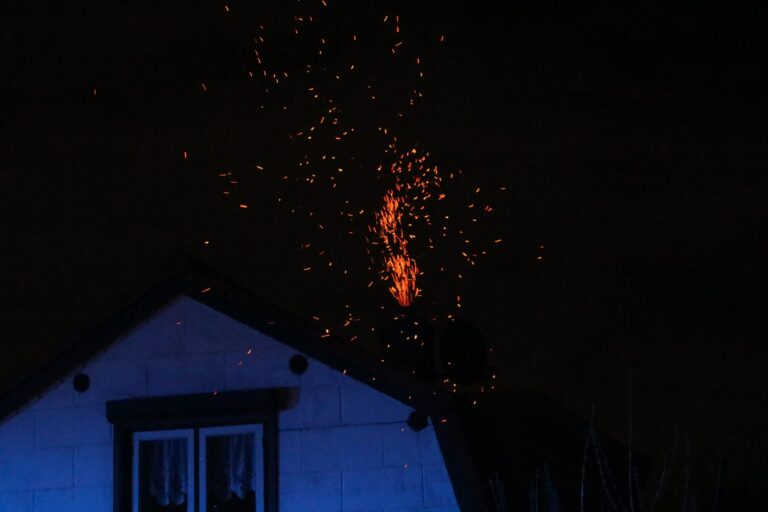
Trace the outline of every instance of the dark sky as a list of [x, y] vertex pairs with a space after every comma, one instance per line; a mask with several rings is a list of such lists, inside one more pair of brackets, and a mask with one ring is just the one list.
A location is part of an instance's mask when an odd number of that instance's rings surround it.
[[[460, 261], [451, 245], [424, 263], [448, 267], [451, 278], [428, 274], [418, 306], [426, 316], [444, 317], [454, 295], [462, 295], [463, 310], [494, 347], [500, 388], [536, 388], [586, 415], [594, 402], [600, 422], [619, 436], [624, 430], [628, 376], [632, 370], [638, 445], [652, 452], [668, 440], [676, 425], [693, 436], [705, 457], [725, 447], [747, 466], [767, 450], [764, 440], [767, 353], [762, 318], [767, 244], [764, 174], [767, 167], [764, 29], [765, 9], [752, 3], [600, 2], [328, 2], [302, 0], [298, 3], [226, 2], [18, 2], [2, 12], [2, 264], [0, 268], [3, 320], [0, 381], [4, 390], [23, 374], [65, 348], [59, 340], [135, 295], [171, 252], [186, 252], [287, 310], [337, 326], [351, 303], [366, 329], [384, 322], [394, 306], [382, 287], [366, 288], [371, 278], [360, 232], [351, 237], [335, 214], [348, 201], [371, 212], [384, 189], [374, 166], [386, 158], [376, 127], [385, 124], [403, 143], [425, 149], [444, 172], [463, 171], [449, 186], [451, 226], [466, 225], [479, 244], [503, 237], [472, 270]], [[339, 146], [287, 138], [317, 121], [317, 111], [306, 89], [310, 82], [333, 95], [356, 134]], [[348, 174], [335, 190], [292, 182], [306, 171], [297, 162], [333, 151]], [[287, 71], [291, 78], [265, 92], [253, 52], [261, 24], [270, 37], [260, 48], [273, 69]], [[465, 205], [476, 200], [494, 205], [494, 212], [472, 226]], [[302, 40], [290, 36], [295, 13], [317, 18]], [[417, 82], [424, 97], [401, 118], [394, 115]], [[331, 255], [316, 260], [298, 248], [308, 240]], [[401, 37], [381, 19], [400, 15]], [[217, 174], [230, 171], [240, 183], [230, 187]], [[416, 56], [423, 60], [424, 80], [415, 80]], [[406, 42], [396, 57], [387, 51], [399, 38]], [[328, 40], [325, 55], [316, 55], [320, 36]], [[310, 211], [328, 222], [320, 233]], [[337, 84], [331, 76], [334, 69], [348, 72]], [[308, 62], [318, 75], [301, 76]], [[367, 84], [379, 99], [367, 103]], [[333, 257], [335, 271], [319, 270]]]

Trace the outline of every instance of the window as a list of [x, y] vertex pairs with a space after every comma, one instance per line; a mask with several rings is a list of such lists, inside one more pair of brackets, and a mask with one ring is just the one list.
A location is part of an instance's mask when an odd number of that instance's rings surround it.
[[264, 511], [263, 470], [263, 429], [261, 424], [179, 430], [155, 431], [137, 431], [133, 435], [132, 480], [132, 512], [160, 512], [164, 511], [189, 512], [196, 510], [196, 502], [200, 503], [199, 510], [207, 512], [260, 512]]
[[200, 471], [200, 494], [201, 508], [207, 512], [260, 512], [264, 511], [263, 500], [263, 482], [262, 425], [246, 425], [244, 426], [211, 428], [202, 430], [199, 437]]
[[296, 403], [297, 393], [295, 389], [279, 388], [267, 390], [127, 400], [107, 402], [107, 417], [114, 426], [114, 512], [276, 512], [278, 491], [277, 414]]
[[196, 510], [194, 489], [195, 475], [194, 466], [191, 456], [194, 452], [193, 430], [169, 430], [171, 431], [139, 432], [133, 433], [132, 476], [132, 512], [174, 511], [179, 512], [190, 512]]

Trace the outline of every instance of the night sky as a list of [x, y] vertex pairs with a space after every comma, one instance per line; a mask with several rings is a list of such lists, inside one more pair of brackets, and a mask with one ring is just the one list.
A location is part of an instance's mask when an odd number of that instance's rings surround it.
[[[749, 3], [603, 2], [355, 2], [302, 0], [279, 2], [19, 2], [2, 8], [2, 66], [2, 224], [0, 389], [4, 390], [67, 347], [60, 340], [136, 296], [158, 273], [170, 254], [186, 253], [279, 306], [348, 338], [354, 331], [363, 350], [375, 346], [370, 329], [385, 323], [396, 308], [366, 254], [365, 232], [387, 186], [388, 140], [397, 135], [399, 149], [419, 148], [445, 176], [446, 201], [428, 208], [451, 219], [439, 248], [416, 255], [425, 273], [415, 308], [424, 316], [445, 323], [448, 313], [472, 320], [492, 347], [500, 390], [536, 389], [587, 417], [593, 403], [599, 423], [618, 437], [624, 437], [630, 372], [637, 447], [655, 455], [668, 446], [675, 430], [689, 434], [703, 468], [725, 450], [731, 472], [757, 479], [755, 463], [768, 455], [764, 367], [768, 361], [763, 316], [768, 240], [764, 185], [768, 159], [764, 32], [765, 9]], [[338, 127], [318, 124], [330, 98], [343, 113]], [[472, 251], [486, 251], [472, 267], [460, 256], [464, 235], [472, 239]], [[253, 49], [280, 79], [264, 78]], [[296, 134], [317, 127], [316, 141]], [[311, 170], [318, 172], [315, 184], [303, 181]], [[350, 310], [355, 322], [342, 327]]]

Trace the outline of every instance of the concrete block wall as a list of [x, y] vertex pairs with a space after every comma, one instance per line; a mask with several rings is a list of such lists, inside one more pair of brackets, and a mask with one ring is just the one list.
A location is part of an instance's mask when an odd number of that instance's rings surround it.
[[[64, 512], [84, 510], [103, 512], [112, 511], [112, 429], [105, 416], [105, 403], [110, 400], [167, 395], [288, 386], [300, 387], [300, 400], [296, 407], [280, 415], [280, 489], [281, 511], [356, 512], [376, 511], [447, 512], [458, 509], [432, 426], [416, 434], [405, 424], [411, 408], [310, 358], [308, 371], [300, 377], [289, 371], [288, 362], [296, 351], [191, 299], [181, 297], [14, 416], [0, 425], [0, 512]], [[91, 388], [81, 395], [72, 389], [72, 377], [82, 371], [91, 377]]]

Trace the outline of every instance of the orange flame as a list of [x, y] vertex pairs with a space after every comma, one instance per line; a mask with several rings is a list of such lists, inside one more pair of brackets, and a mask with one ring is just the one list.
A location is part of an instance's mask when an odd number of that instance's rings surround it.
[[385, 261], [386, 269], [392, 282], [388, 289], [399, 305], [404, 307], [409, 306], [420, 293], [420, 289], [416, 285], [416, 281], [419, 271], [417, 263], [415, 259], [411, 258], [406, 254], [394, 254], [388, 256]]
[[[409, 306], [421, 292], [416, 283], [421, 272], [416, 261], [409, 253], [408, 242], [414, 235], [406, 233], [406, 228], [412, 228], [415, 222], [420, 220], [430, 225], [430, 215], [425, 210], [425, 202], [434, 197], [433, 189], [440, 187], [442, 180], [438, 167], [427, 165], [428, 153], [420, 153], [414, 148], [403, 153], [392, 163], [389, 170], [394, 179], [394, 186], [384, 194], [382, 206], [374, 214], [374, 224], [370, 229], [377, 239], [377, 243], [382, 253], [382, 279], [390, 281], [389, 291], [401, 306]], [[390, 151], [395, 152], [395, 142], [390, 145]]]
[[419, 270], [415, 259], [411, 258], [408, 253], [407, 240], [404, 235], [401, 227], [402, 213], [400, 209], [403, 203], [402, 198], [393, 190], [388, 190], [384, 196], [384, 205], [374, 214], [375, 224], [372, 229], [376, 233], [382, 244], [384, 253], [384, 267], [385, 279], [391, 280], [391, 284], [388, 289], [397, 302], [404, 307], [411, 304], [420, 291], [416, 285], [416, 280]]

